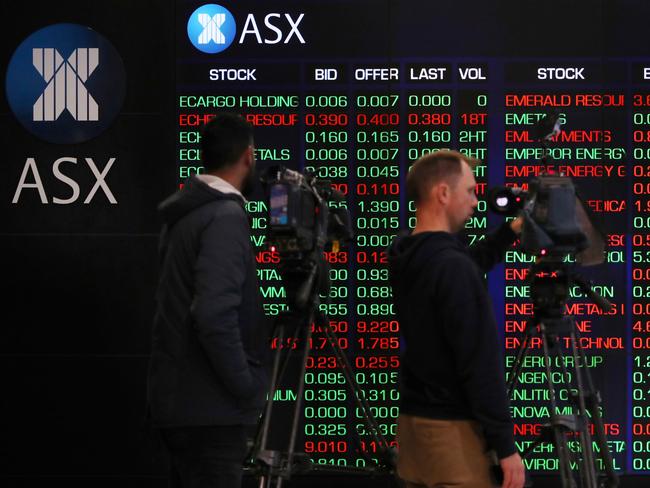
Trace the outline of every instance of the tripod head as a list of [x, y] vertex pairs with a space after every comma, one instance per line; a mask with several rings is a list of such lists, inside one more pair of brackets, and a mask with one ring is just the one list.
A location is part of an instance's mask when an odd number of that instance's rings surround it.
[[319, 295], [327, 295], [330, 284], [328, 263], [324, 260], [322, 249], [320, 248], [315, 251], [310, 253], [301, 262], [292, 262], [280, 261], [279, 268], [287, 295], [287, 301], [290, 309], [299, 312], [304, 312], [309, 310], [314, 307], [318, 308]]
[[605, 312], [610, 311], [612, 307], [611, 303], [592, 289], [591, 284], [579, 274], [569, 269], [568, 265], [563, 260], [552, 257], [540, 257], [530, 268], [527, 279], [530, 287], [536, 324], [542, 321], [550, 323], [563, 318], [571, 287], [577, 285], [586, 296]]

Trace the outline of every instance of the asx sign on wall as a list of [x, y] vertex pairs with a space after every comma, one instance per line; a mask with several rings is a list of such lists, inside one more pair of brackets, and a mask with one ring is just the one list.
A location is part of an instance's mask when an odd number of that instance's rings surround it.
[[[60, 144], [79, 144], [98, 136], [110, 126], [120, 112], [124, 98], [126, 78], [122, 59], [110, 42], [91, 28], [75, 24], [55, 24], [34, 32], [19, 45], [9, 63], [6, 76], [6, 95], [12, 112], [23, 127], [38, 138], [48, 142]], [[12, 200], [14, 204], [19, 203], [22, 194], [27, 190], [36, 191], [42, 203], [70, 204], [76, 202], [80, 195], [79, 184], [62, 170], [62, 162], [76, 164], [77, 158], [71, 157], [57, 158], [48, 169], [55, 178], [69, 187], [69, 195], [48, 197], [39, 172], [39, 166], [34, 157], [27, 157]], [[81, 158], [95, 178], [96, 182], [82, 202], [88, 204], [101, 188], [111, 204], [117, 202], [104, 180], [116, 158], [109, 157], [103, 168], [99, 169], [92, 157]]]
[[[206, 4], [196, 9], [190, 16], [187, 26], [187, 34], [190, 41], [198, 50], [211, 54], [222, 52], [230, 46], [237, 37], [237, 25], [234, 17], [228, 9], [216, 4]], [[238, 39], [238, 44], [252, 43], [261, 44], [287, 44], [294, 41], [304, 45], [306, 42], [300, 30], [300, 25], [304, 17], [304, 13], [295, 14], [271, 12], [259, 17], [252, 13], [248, 13], [245, 20]]]

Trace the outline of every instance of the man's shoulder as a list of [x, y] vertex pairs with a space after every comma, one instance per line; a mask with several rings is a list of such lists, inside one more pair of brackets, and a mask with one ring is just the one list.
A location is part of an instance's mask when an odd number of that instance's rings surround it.
[[180, 235], [186, 235], [189, 230], [203, 234], [205, 238], [221, 240], [227, 240], [238, 239], [247, 240], [250, 233], [250, 227], [247, 214], [242, 204], [234, 200], [228, 199], [215, 199], [196, 208], [191, 212], [177, 225], [175, 234]]
[[454, 268], [462, 269], [469, 266], [473, 266], [473, 261], [466, 251], [460, 247], [445, 247], [447, 248], [436, 250], [438, 251], [431, 255], [429, 262], [439, 267], [455, 269]]
[[236, 199], [238, 197], [228, 198], [216, 199], [208, 203], [203, 206], [203, 212], [215, 219], [241, 220], [243, 222], [247, 222], [247, 215], [242, 203]]

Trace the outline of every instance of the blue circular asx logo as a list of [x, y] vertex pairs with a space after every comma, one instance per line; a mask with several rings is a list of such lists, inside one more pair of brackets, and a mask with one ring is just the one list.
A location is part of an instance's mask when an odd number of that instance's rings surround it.
[[18, 46], [9, 63], [6, 76], [6, 93], [11, 110], [19, 121], [29, 132], [46, 141], [63, 144], [81, 143], [93, 138], [108, 128], [120, 111], [123, 102], [125, 89], [125, 72], [121, 57], [109, 41], [88, 27], [75, 24], [55, 24], [36, 31]]
[[201, 51], [207, 53], [212, 54], [220, 52], [228, 48], [234, 40], [236, 32], [236, 24], [233, 15], [225, 8], [216, 4], [206, 4], [196, 9], [189, 18], [187, 26], [187, 32], [189, 39], [196, 48]]

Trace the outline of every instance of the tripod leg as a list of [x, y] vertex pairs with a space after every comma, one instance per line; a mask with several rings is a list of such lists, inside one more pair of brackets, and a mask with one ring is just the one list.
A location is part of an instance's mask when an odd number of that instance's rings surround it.
[[600, 400], [598, 392], [592, 392], [592, 397], [587, 400], [588, 405], [587, 407], [591, 414], [591, 420], [594, 427], [594, 431], [596, 438], [596, 442], [599, 448], [608, 481], [608, 487], [615, 487], [619, 486], [619, 482], [618, 475], [614, 469], [612, 456], [608, 446], [600, 408]]
[[[596, 441], [605, 470], [609, 487], [615, 487], [619, 485], [619, 481], [618, 476], [613, 466], [613, 460], [607, 442], [600, 406], [600, 394], [595, 388], [587, 365], [585, 351], [580, 347], [579, 342], [574, 342], [574, 363], [577, 370], [578, 366], [577, 359], [579, 358], [583, 369], [584, 377], [586, 383], [587, 393], [584, 399], [586, 408], [591, 414], [591, 422], [594, 426], [594, 433], [596, 437]], [[580, 335], [577, 330], [574, 337], [579, 341]]]
[[527, 323], [525, 332], [523, 335], [523, 339], [519, 347], [515, 361], [507, 377], [508, 378], [507, 391], [507, 397], [511, 398], [513, 391], [517, 384], [521, 370], [523, 366], [523, 361], [527, 354], [529, 340], [535, 332], [536, 322]]
[[540, 326], [545, 365], [551, 410], [551, 426], [553, 430], [553, 434], [554, 442], [558, 457], [560, 475], [563, 488], [575, 488], [575, 482], [571, 468], [570, 452], [566, 440], [564, 432], [555, 421], [557, 414], [557, 403], [555, 391], [555, 386], [553, 382], [552, 376], [550, 352], [549, 343], [545, 326], [543, 321]]
[[264, 474], [259, 477], [259, 488], [270, 488], [272, 481], [272, 476], [273, 466], [263, 463], [260, 456], [266, 448], [268, 437], [275, 393], [278, 387], [281, 375], [280, 370], [280, 364], [282, 352], [281, 346], [284, 340], [285, 326], [279, 318], [275, 328], [276, 333], [274, 338], [277, 342], [277, 347], [274, 356], [268, 396], [259, 426], [256, 435], [254, 443], [248, 458], [248, 464], [264, 470]]
[[285, 326], [280, 323], [276, 329], [278, 332], [275, 338], [277, 341], [277, 347], [274, 358], [270, 383], [269, 396], [263, 414], [263, 421], [257, 437], [256, 446], [258, 448], [258, 452], [265, 449], [268, 438], [268, 433], [272, 411], [274, 398], [279, 384], [280, 363], [280, 359], [282, 351], [281, 346], [284, 339]]
[[[301, 411], [303, 404], [306, 368], [309, 355], [310, 341], [312, 334], [312, 328], [311, 324], [314, 322], [315, 312], [312, 307], [309, 317], [305, 331], [302, 343], [302, 360], [301, 367], [298, 378], [298, 387], [296, 393], [296, 402], [295, 402], [291, 429], [287, 454], [287, 470], [290, 474], [291, 472], [295, 450], [295, 445], [299, 422], [301, 415]], [[280, 477], [276, 486], [280, 488], [282, 480]]]
[[597, 480], [591, 436], [585, 401], [584, 388], [581, 369], [578, 365], [578, 356], [575, 332], [571, 332], [570, 337], [574, 366], [575, 377], [577, 389], [576, 402], [578, 409], [580, 420], [580, 430], [582, 453], [582, 468], [581, 473], [584, 477], [588, 487], [597, 488]]
[[270, 475], [264, 475], [266, 476], [261, 476], [259, 479], [259, 483], [258, 488], [270, 488], [272, 484], [272, 476]]

